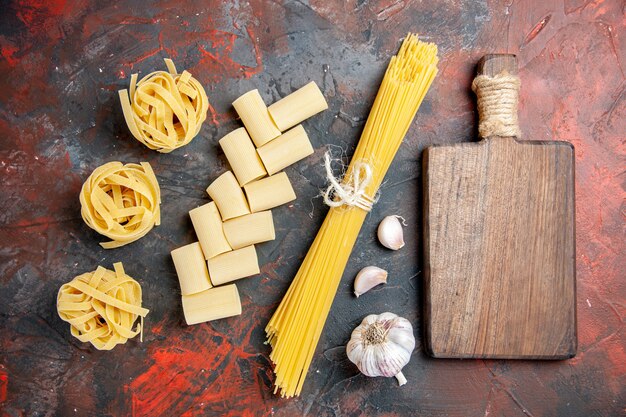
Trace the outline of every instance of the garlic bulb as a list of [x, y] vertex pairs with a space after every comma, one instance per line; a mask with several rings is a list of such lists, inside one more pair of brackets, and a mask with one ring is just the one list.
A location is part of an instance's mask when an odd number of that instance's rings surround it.
[[388, 282], [387, 281], [388, 272], [376, 266], [369, 266], [362, 269], [357, 275], [355, 279], [354, 286], [354, 292], [357, 298], [374, 287], [380, 284]]
[[[402, 225], [406, 226], [405, 218], [396, 215], [392, 215], [384, 218], [379, 225], [377, 232], [378, 238], [381, 244], [386, 247], [393, 250], [397, 250], [403, 247], [405, 244], [403, 237]], [[402, 219], [402, 224], [400, 222], [398, 219]]]
[[379, 315], [369, 315], [363, 319], [362, 323], [352, 332], [351, 339], [346, 347], [348, 359], [355, 363], [360, 371], [367, 376], [375, 376], [396, 377], [400, 386], [405, 384], [406, 380], [401, 370], [409, 362], [411, 354], [415, 346], [415, 340], [412, 327], [409, 321], [390, 312], [386, 312]]

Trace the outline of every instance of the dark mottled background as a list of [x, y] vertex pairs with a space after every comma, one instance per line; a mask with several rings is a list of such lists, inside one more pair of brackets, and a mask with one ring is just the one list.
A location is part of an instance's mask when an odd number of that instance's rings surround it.
[[[624, 416], [626, 403], [624, 193], [626, 112], [625, 79], [626, 52], [624, 2], [617, 0], [513, 1], [412, 1], [408, 0], [306, 1], [159, 1], [22, 0], [2, 3], [0, 15], [0, 164], [2, 197], [0, 201], [0, 416], [259, 416], [263, 415], [362, 416]], [[473, 140], [476, 133], [474, 100], [469, 90], [476, 60], [489, 51], [518, 53], [523, 85], [520, 114], [526, 139], [564, 139], [576, 145], [577, 245], [579, 352], [575, 359], [563, 362], [436, 360], [425, 357], [421, 345], [420, 152], [430, 144]], [[320, 158], [332, 143], [352, 153], [384, 70], [402, 35], [411, 30], [440, 45], [441, 69], [391, 169], [380, 200], [365, 225], [330, 314], [301, 398], [283, 401], [272, 394], [273, 376], [263, 329], [293, 277], [326, 212], [319, 199], [314, 198], [324, 183]], [[177, 281], [168, 252], [195, 239], [186, 211], [207, 201], [205, 186], [227, 167], [216, 141], [238, 125], [230, 103], [244, 91], [257, 87], [269, 104], [313, 79], [328, 98], [329, 110], [304, 123], [317, 152], [287, 171], [299, 196], [295, 204], [275, 210], [277, 240], [259, 246], [262, 275], [239, 282], [244, 313], [238, 317], [190, 327], [184, 324]], [[117, 98], [117, 90], [126, 87], [131, 73], [164, 69], [163, 57], [169, 57], [202, 81], [211, 99], [210, 115], [199, 136], [188, 146], [166, 155], [148, 150], [128, 134]], [[70, 337], [68, 325], [56, 315], [55, 298], [59, 286], [77, 274], [122, 260], [128, 273], [142, 283], [149, 313], [144, 343], [134, 340], [109, 352], [100, 352]], [[80, 220], [78, 196], [81, 184], [95, 167], [109, 160], [150, 161], [161, 183], [163, 223], [139, 241], [124, 248], [105, 251], [97, 243], [104, 240]], [[409, 318], [415, 327], [419, 345], [404, 373], [410, 382], [400, 389], [394, 379], [366, 379], [346, 358], [344, 344], [364, 315], [389, 310]], [[408, 220], [407, 246], [396, 254], [384, 250], [375, 242], [375, 225], [387, 214], [401, 214]], [[389, 284], [356, 300], [350, 292], [355, 271], [373, 262], [390, 271]]]

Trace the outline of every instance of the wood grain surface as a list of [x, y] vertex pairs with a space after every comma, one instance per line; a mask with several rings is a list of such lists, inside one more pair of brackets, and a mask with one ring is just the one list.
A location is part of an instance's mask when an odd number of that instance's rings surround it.
[[[427, 149], [424, 156], [425, 287], [426, 348], [434, 357], [463, 358], [497, 358], [560, 359], [574, 357], [576, 349], [574, 206], [574, 171], [573, 146], [567, 142], [547, 141], [521, 141], [511, 137], [491, 136], [477, 143], [465, 143], [448, 146], [434, 146]], [[478, 63], [478, 74], [493, 76], [505, 71], [517, 75], [517, 61], [513, 55], [488, 55]]]

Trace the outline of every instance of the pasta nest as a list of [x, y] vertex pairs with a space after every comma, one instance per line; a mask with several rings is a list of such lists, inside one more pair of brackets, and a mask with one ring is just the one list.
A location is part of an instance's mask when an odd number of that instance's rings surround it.
[[207, 96], [203, 87], [188, 71], [178, 74], [175, 66], [171, 60], [165, 59], [169, 72], [163, 71], [158, 71], [150, 73], [137, 82], [137, 74], [132, 74], [129, 91], [125, 89], [118, 91], [125, 119], [132, 135], [138, 140], [149, 148], [160, 152], [167, 153], [189, 143], [199, 132], [203, 122], [205, 121], [209, 104]]
[[[95, 271], [82, 274], [60, 287], [57, 298], [57, 308], [60, 318], [70, 324], [71, 334], [82, 342], [90, 342], [97, 350], [110, 350], [118, 344], [124, 344], [129, 339], [141, 333], [143, 328], [143, 319], [150, 311], [141, 307], [142, 301], [142, 292], [140, 284], [125, 273], [121, 263], [114, 263], [115, 272], [99, 266]], [[137, 317], [141, 317], [142, 321], [133, 331], [132, 327]]]
[[112, 240], [111, 242], [101, 242], [101, 246], [106, 249], [119, 247], [137, 240], [145, 235], [155, 226], [160, 225], [160, 189], [155, 175], [149, 163], [145, 162], [138, 164], [131, 163], [125, 165], [118, 161], [107, 163], [95, 169], [83, 185], [80, 195], [81, 211], [82, 218], [89, 227]]

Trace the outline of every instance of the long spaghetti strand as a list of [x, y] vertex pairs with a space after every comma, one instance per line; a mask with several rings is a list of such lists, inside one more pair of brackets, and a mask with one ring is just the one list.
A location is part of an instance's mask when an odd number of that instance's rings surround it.
[[[330, 209], [311, 247], [284, 298], [266, 328], [267, 337], [272, 349], [270, 357], [275, 365], [275, 392], [279, 391], [284, 398], [300, 394], [323, 328], [347, 262], [367, 214], [366, 210], [356, 207], [341, 206]], [[344, 177], [344, 183], [350, 180], [356, 162], [362, 161], [370, 164], [373, 171], [372, 180], [366, 188], [367, 196], [375, 195], [423, 99], [437, 72], [437, 45], [419, 41], [417, 35], [409, 34], [405, 39], [397, 55], [391, 59], [349, 167]]]

